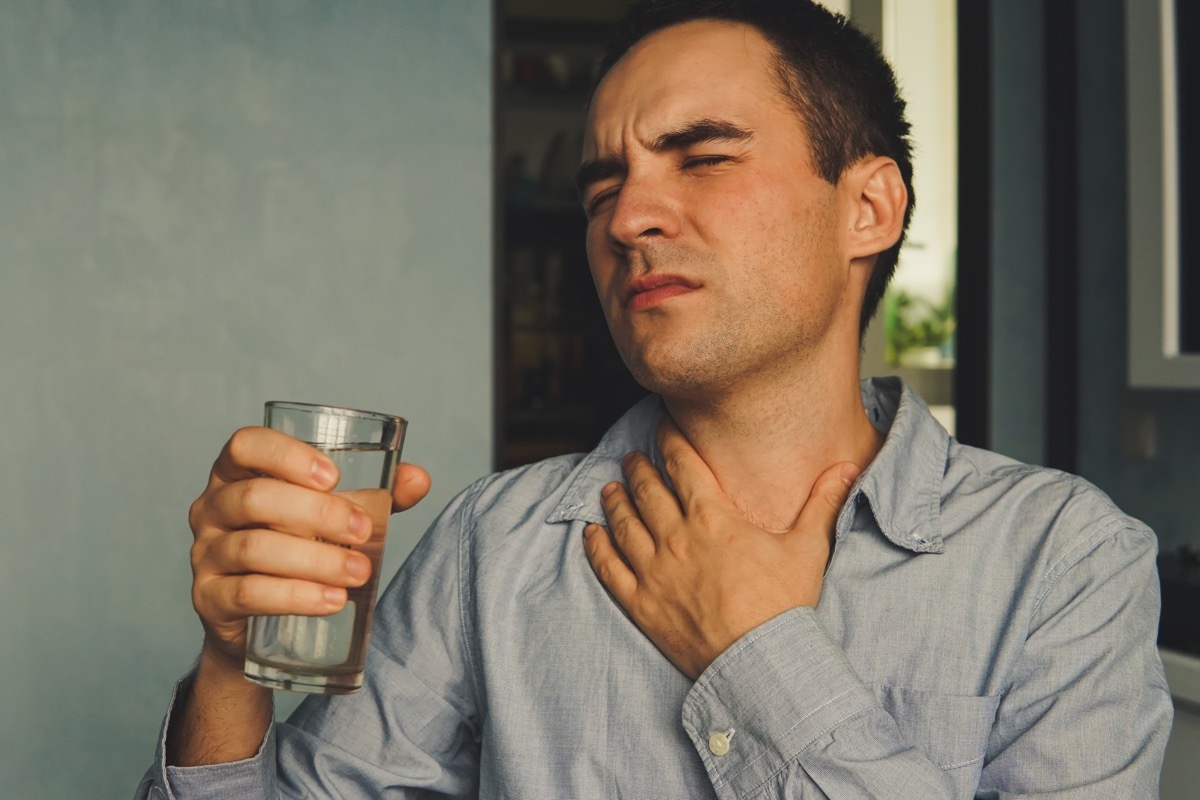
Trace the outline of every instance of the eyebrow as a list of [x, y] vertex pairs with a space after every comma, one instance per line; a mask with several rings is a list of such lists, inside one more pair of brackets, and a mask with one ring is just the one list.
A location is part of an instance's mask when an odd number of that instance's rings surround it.
[[[729, 121], [705, 118], [687, 124], [677, 129], [660, 134], [651, 141], [649, 149], [656, 153], [685, 149], [700, 144], [714, 142], [746, 142], [754, 138], [754, 132]], [[625, 174], [626, 164], [623, 158], [613, 155], [585, 161], [576, 174], [576, 188], [581, 197], [591, 184]]]

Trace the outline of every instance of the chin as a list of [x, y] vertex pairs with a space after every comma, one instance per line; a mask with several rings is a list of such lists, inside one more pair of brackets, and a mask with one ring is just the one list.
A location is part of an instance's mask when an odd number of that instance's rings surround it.
[[634, 379], [647, 390], [668, 397], [712, 397], [735, 385], [747, 361], [748, 354], [736, 336], [716, 335], [707, 330], [703, 335], [680, 335], [676, 332], [658, 332], [655, 336], [623, 337], [624, 341], [615, 339], [618, 351]]
[[701, 363], [683, 359], [663, 359], [661, 363], [625, 358], [625, 362], [635, 380], [648, 391], [667, 397], [694, 399], [711, 397], [735, 384], [735, 378], [727, 366]]

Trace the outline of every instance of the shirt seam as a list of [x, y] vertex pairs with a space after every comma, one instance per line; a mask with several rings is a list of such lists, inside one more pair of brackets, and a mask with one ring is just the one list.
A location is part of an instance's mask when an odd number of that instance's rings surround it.
[[474, 532], [474, 524], [475, 514], [470, 514], [471, 524], [467, 523], [468, 509], [473, 510], [486, 481], [486, 479], [476, 482], [458, 509], [457, 520], [459, 533], [458, 544], [458, 588], [461, 638], [475, 693], [475, 706], [478, 713], [484, 713], [483, 690], [481, 679], [481, 671], [472, 642], [474, 632], [472, 617], [469, 612], [472, 600], [473, 580], [471, 561], [469, 555], [468, 534]]
[[755, 629], [723, 654], [725, 657], [721, 658], [722, 664], [718, 666], [715, 674], [723, 673], [727, 662], [732, 660], [761, 638], [768, 635], [777, 628], [788, 623], [785, 617], [790, 616], [790, 612], [796, 612], [807, 607], [805, 606], [798, 606], [781, 613], [774, 618]]
[[1112, 536], [1122, 529], [1132, 529], [1125, 525], [1125, 521], [1119, 514], [1109, 513], [1099, 521], [1097, 528], [1090, 536], [1086, 536], [1070, 547], [1051, 564], [1043, 580], [1045, 586], [1038, 594], [1031, 608], [1030, 615], [1031, 620], [1037, 616], [1045, 599], [1063, 577], [1071, 568], [1080, 563], [1095, 549], [1096, 544]]
[[[750, 795], [756, 794], [766, 785], [789, 769], [792, 765], [800, 762], [802, 753], [824, 736], [841, 726], [880, 708], [878, 705], [873, 705], [850, 714], [831, 724], [825, 729], [815, 735], [782, 764], [778, 769], [749, 791]], [[942, 771], [949, 771], [964, 768], [984, 761], [984, 756], [980, 755], [975, 758], [958, 763], [942, 766], [934, 765]], [[847, 689], [840, 697], [851, 692]], [[834, 698], [828, 702], [833, 702], [839, 698]], [[795, 725], [788, 732], [795, 729]]]
[[949, 459], [949, 436], [942, 430], [938, 450], [930, 450], [931, 461], [928, 467], [928, 487], [929, 495], [927, 512], [931, 533], [935, 537], [940, 551], [944, 552], [944, 539], [940, 516], [942, 500], [943, 485]]
[[[727, 665], [760, 638], [767, 635], [777, 628], [788, 623], [788, 619], [782, 619], [790, 613], [786, 611], [772, 621], [762, 626], [733, 648], [727, 652], [728, 658], [722, 657], [723, 662], [713, 675], [723, 674]], [[816, 714], [846, 697], [853, 694], [853, 687], [849, 687], [814, 707], [782, 732], [779, 738], [785, 738], [801, 727]], [[822, 730], [814, 734], [797, 749], [795, 754], [787, 759], [780, 771], [795, 760], [798, 755], [827, 733], [857, 716], [879, 706], [873, 702], [866, 707], [837, 720]], [[725, 783], [731, 783], [747, 770], [767, 756], [760, 754], [750, 759], [739, 769], [726, 776], [722, 774], [714, 784], [714, 788]], [[707, 681], [699, 688], [704, 697], [711, 702], [721, 702], [711, 687], [711, 681]], [[780, 772], [777, 771], [763, 781], [764, 784]], [[757, 791], [761, 784], [750, 791]], [[789, 610], [796, 611], [805, 607]]]
[[[746, 793], [752, 796], [773, 780], [787, 771], [795, 764], [800, 763], [800, 756], [817, 741], [839, 727], [869, 713], [879, 707], [874, 704], [849, 714], [828, 725], [822, 730], [814, 735], [782, 763], [779, 767]], [[811, 713], [814, 713], [852, 692], [848, 689], [820, 706]], [[810, 714], [790, 727], [783, 735], [787, 736], [813, 714]], [[748, 762], [737, 774], [743, 772], [755, 762]], [[760, 760], [766, 756], [759, 755], [754, 761]], [[736, 773], [731, 779], [736, 777]]]

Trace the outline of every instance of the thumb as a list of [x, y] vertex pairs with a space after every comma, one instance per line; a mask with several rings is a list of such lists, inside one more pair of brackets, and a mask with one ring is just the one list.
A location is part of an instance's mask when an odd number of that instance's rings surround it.
[[829, 467], [816, 481], [793, 529], [797, 533], [818, 531], [828, 533], [832, 532], [838, 516], [854, 482], [860, 473], [859, 467], [851, 462], [842, 462]]
[[426, 496], [430, 488], [430, 477], [426, 471], [419, 466], [401, 461], [397, 466], [393, 486], [393, 512], [406, 510], [415, 505]]

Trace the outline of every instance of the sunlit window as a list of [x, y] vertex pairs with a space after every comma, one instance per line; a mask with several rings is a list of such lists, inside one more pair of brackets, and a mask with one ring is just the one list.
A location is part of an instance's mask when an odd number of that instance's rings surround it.
[[848, 13], [860, 27], [877, 36], [898, 77], [913, 129], [914, 155], [914, 188], [918, 201], [894, 279], [868, 335], [863, 364], [864, 375], [899, 374], [920, 392], [941, 422], [954, 433], [954, 410], [952, 396], [956, 322], [955, 283], [957, 248], [957, 99], [956, 16], [954, 0], [848, 0], [827, 5]]

